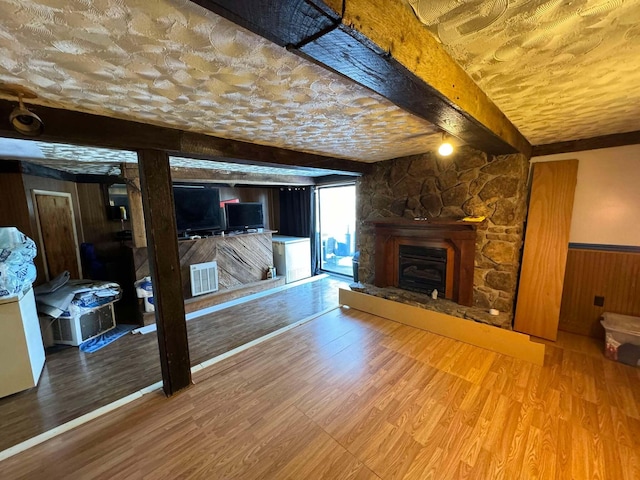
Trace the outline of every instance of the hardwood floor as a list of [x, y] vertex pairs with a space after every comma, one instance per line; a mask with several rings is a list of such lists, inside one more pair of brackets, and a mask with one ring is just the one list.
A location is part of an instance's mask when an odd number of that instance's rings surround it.
[[195, 386], [170, 399], [152, 393], [120, 409], [0, 463], [1, 474], [12, 479], [64, 478], [127, 479], [173, 479], [177, 478], [372, 479], [412, 478], [419, 479], [640, 479], [640, 370], [604, 359], [595, 340], [561, 332], [558, 343], [549, 343], [544, 368], [354, 310], [338, 309], [195, 374]]
[[[161, 380], [156, 333], [144, 335], [127, 335], [95, 353], [86, 354], [72, 347], [48, 356], [39, 384], [36, 388], [0, 399], [0, 451], [115, 401]], [[338, 305], [338, 287], [347, 284], [332, 278], [326, 278], [289, 289], [187, 322], [191, 363], [196, 365], [304, 318]]]

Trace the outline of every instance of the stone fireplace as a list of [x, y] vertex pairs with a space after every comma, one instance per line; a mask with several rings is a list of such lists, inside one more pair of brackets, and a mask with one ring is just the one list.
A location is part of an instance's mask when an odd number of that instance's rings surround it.
[[439, 297], [451, 300], [462, 305], [473, 306], [473, 290], [476, 225], [457, 221], [436, 221], [397, 219], [385, 219], [371, 222], [375, 228], [375, 285], [379, 287], [391, 286], [429, 294], [437, 288]]
[[[372, 171], [357, 181], [357, 234], [360, 257], [359, 278], [365, 284], [372, 285], [398, 286], [400, 251], [395, 252], [397, 260], [386, 259], [382, 265], [378, 252], [382, 241], [377, 233], [385, 222], [402, 222], [407, 229], [393, 240], [385, 240], [388, 246], [411, 245], [405, 241], [421, 238], [419, 246], [447, 250], [447, 265], [445, 275], [447, 298], [454, 299], [451, 268], [449, 257], [457, 251], [453, 237], [436, 236], [428, 232], [446, 224], [453, 227], [462, 223], [454, 221], [468, 215], [484, 215], [487, 219], [480, 224], [461, 224], [471, 230], [473, 248], [465, 252], [465, 262], [471, 262], [471, 267], [461, 267], [466, 274], [464, 285], [471, 281], [471, 294], [464, 286], [462, 298], [458, 292], [457, 304], [472, 305], [484, 311], [493, 308], [512, 316], [520, 260], [527, 195], [528, 159], [521, 154], [492, 156], [466, 146], [458, 149], [450, 158], [440, 158], [434, 152], [376, 163]], [[422, 276], [431, 276], [434, 272], [419, 271], [420, 266], [410, 270]], [[415, 221], [417, 230], [408, 226], [416, 217], [430, 219]], [[383, 280], [378, 274], [382, 269], [386, 272]]]

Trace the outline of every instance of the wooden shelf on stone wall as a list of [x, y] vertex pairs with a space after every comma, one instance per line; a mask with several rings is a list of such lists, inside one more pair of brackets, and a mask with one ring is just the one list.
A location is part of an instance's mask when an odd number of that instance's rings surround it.
[[[190, 313], [256, 293], [275, 288], [285, 285], [285, 276], [276, 276], [278, 277], [245, 284], [192, 298], [185, 299], [185, 313]], [[143, 325], [147, 325], [155, 323], [155, 312], [142, 314]]]
[[477, 230], [478, 226], [483, 224], [485, 222], [466, 222], [458, 219], [448, 218], [436, 218], [420, 220], [403, 218], [401, 217], [387, 217], [368, 221], [366, 223], [376, 226], [402, 226], [403, 228], [418, 229], [423, 229], [427, 228], [436, 229], [443, 229], [464, 230], [473, 231]]

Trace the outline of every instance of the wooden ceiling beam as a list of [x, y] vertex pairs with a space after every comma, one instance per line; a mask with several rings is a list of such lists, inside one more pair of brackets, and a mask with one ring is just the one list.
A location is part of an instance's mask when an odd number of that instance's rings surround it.
[[267, 0], [191, 0], [196, 3], [256, 33], [360, 84], [386, 98], [399, 107], [426, 120], [474, 147], [492, 154], [522, 153], [530, 157], [531, 145], [510, 121], [451, 57], [417, 18], [407, 4], [398, 0], [286, 0], [275, 2]]
[[143, 149], [161, 150], [180, 156], [234, 163], [279, 166], [283, 165], [300, 168], [317, 168], [361, 174], [371, 170], [371, 164], [281, 148], [261, 145], [137, 122], [50, 107], [29, 105], [29, 108], [39, 115], [45, 123], [44, 133], [37, 138], [24, 136], [13, 130], [9, 122], [9, 114], [18, 103], [0, 99], [0, 137], [34, 140], [56, 143], [62, 143], [136, 151]]
[[532, 156], [540, 156], [598, 149], [615, 147], [629, 145], [640, 144], [640, 130], [630, 132], [600, 136], [584, 139], [560, 142], [549, 144], [537, 145], [533, 147]]
[[333, 170], [343, 172], [366, 173], [372, 170], [372, 164], [286, 149], [215, 137], [184, 131], [181, 136], [180, 148], [183, 156], [187, 155], [193, 158], [230, 160], [236, 163], [263, 165], [267, 164], [296, 167]]
[[218, 184], [226, 184], [236, 186], [252, 185], [269, 186], [306, 186], [315, 184], [315, 178], [311, 177], [296, 175], [276, 175], [242, 172], [226, 171], [210, 169], [194, 168], [172, 168], [171, 174], [173, 181], [186, 182], [208, 182]]

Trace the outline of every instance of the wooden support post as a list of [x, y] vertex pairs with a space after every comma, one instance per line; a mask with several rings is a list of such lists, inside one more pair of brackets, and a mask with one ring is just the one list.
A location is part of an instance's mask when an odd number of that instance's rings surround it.
[[191, 385], [190, 361], [184, 303], [182, 292], [173, 194], [168, 154], [166, 152], [155, 150], [140, 150], [138, 154], [138, 161], [148, 247], [148, 256], [153, 286], [156, 321], [164, 392], [169, 396]]
[[121, 167], [122, 175], [125, 179], [127, 187], [127, 192], [129, 204], [129, 212], [132, 231], [132, 236], [134, 247], [141, 248], [147, 246], [145, 223], [140, 182], [139, 169], [134, 165], [128, 165], [122, 162]]

